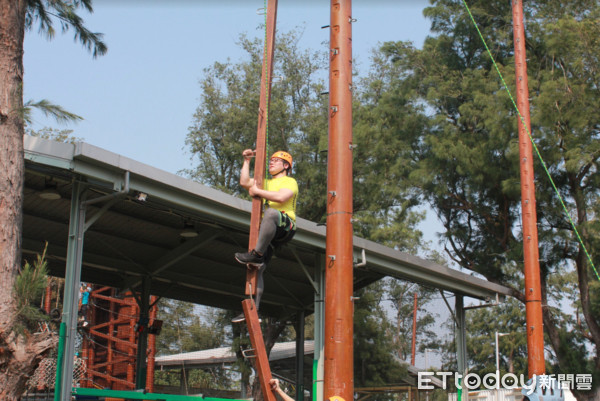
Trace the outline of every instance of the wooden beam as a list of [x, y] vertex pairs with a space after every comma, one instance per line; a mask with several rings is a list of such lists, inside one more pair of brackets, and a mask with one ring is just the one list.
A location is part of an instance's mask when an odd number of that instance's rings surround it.
[[252, 347], [254, 351], [254, 355], [253, 356], [255, 368], [259, 379], [264, 400], [267, 401], [277, 401], [275, 395], [272, 390], [269, 383], [272, 377], [261, 328], [256, 307], [254, 301], [251, 299], [245, 299], [242, 303], [244, 313]]
[[[275, 45], [275, 27], [277, 8], [277, 0], [268, 0], [267, 10], [266, 35], [265, 51], [263, 59], [263, 67], [261, 77], [261, 83], [259, 107], [255, 160], [254, 179], [257, 187], [263, 188], [263, 178], [265, 174], [266, 148], [266, 142], [268, 115], [269, 108], [273, 66], [273, 53]], [[250, 251], [255, 248], [258, 238], [259, 229], [262, 216], [262, 199], [256, 197], [252, 202], [252, 209], [250, 230], [249, 245], [248, 250]], [[246, 295], [252, 295], [256, 294], [256, 283], [257, 269], [253, 268], [249, 268], [247, 273], [246, 286], [245, 291]]]

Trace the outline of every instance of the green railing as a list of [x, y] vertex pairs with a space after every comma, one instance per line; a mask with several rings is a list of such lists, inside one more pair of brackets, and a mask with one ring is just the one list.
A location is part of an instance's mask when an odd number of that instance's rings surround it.
[[128, 400], [149, 400], [172, 401], [192, 401], [201, 399], [207, 401], [242, 401], [240, 400], [227, 399], [219, 398], [213, 398], [198, 396], [190, 396], [166, 394], [151, 393], [147, 393], [132, 391], [111, 390], [90, 388], [73, 388], [72, 393], [75, 396], [94, 396], [101, 397], [120, 398]]

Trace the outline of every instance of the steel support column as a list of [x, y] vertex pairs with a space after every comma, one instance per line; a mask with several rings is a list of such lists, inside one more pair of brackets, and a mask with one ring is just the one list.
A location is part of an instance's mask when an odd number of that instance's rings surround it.
[[79, 294], [84, 234], [85, 214], [86, 210], [82, 199], [85, 187], [79, 182], [75, 181], [73, 185], [72, 194], [70, 216], [64, 291], [62, 317], [60, 333], [65, 335], [59, 338], [59, 349], [63, 353], [59, 352], [57, 364], [57, 374], [55, 390], [55, 401], [70, 401], [73, 378], [73, 371], [75, 347], [75, 337], [77, 333], [78, 300]]
[[301, 401], [305, 398], [303, 397], [304, 391], [304, 344], [305, 338], [304, 334], [305, 322], [305, 314], [303, 310], [298, 312], [296, 319], [295, 332], [296, 330], [296, 401]]
[[85, 200], [85, 185], [77, 181], [73, 183], [69, 224], [69, 235], [68, 239], [62, 319], [59, 333], [59, 353], [57, 363], [57, 375], [55, 389], [55, 401], [71, 401], [75, 347], [75, 338], [77, 330], [79, 291], [81, 280], [81, 272], [85, 231], [107, 210], [109, 206], [105, 206], [93, 216], [87, 225], [85, 221], [87, 206], [105, 201], [112, 201], [126, 195], [129, 190], [129, 171], [126, 170], [121, 191], [89, 200]]
[[147, 363], [146, 358], [147, 354], [148, 334], [150, 299], [150, 295], [151, 277], [147, 275], [144, 278], [142, 284], [141, 299], [138, 300], [140, 310], [138, 320], [138, 335], [136, 359], [136, 368], [135, 381], [136, 389], [145, 389], [146, 385], [146, 375]]
[[[457, 373], [461, 375], [461, 384], [463, 383], [462, 380], [467, 373], [466, 334], [466, 329], [465, 324], [466, 324], [464, 304], [464, 300], [463, 296], [459, 294], [455, 294], [456, 299], [455, 302], [455, 322], [456, 326], [455, 331], [456, 351], [457, 361]], [[468, 397], [468, 389], [463, 385], [462, 391], [458, 389], [458, 400], [466, 400]]]
[[323, 401], [324, 368], [324, 330], [325, 322], [324, 318], [325, 314], [324, 302], [325, 284], [324, 260], [322, 255], [315, 255], [315, 275], [314, 280], [318, 289], [314, 297], [314, 348], [313, 371], [313, 390], [312, 397], [313, 401]]
[[348, 401], [352, 400], [354, 395], [353, 363], [353, 266], [352, 187], [353, 183], [352, 168], [352, 30], [351, 0], [331, 0], [330, 36], [329, 111], [328, 179], [327, 190], [326, 282], [325, 301], [325, 345], [324, 398], [339, 396]]

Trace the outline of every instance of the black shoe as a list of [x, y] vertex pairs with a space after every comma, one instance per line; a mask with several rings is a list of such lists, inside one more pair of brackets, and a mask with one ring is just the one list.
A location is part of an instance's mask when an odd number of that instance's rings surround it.
[[[245, 316], [243, 313], [235, 317], [231, 320], [233, 324], [234, 323], [240, 323], [245, 321]], [[262, 321], [262, 320], [259, 316], [259, 323], [263, 322]]]
[[260, 264], [264, 263], [264, 257], [263, 255], [259, 255], [255, 250], [251, 250], [253, 251], [242, 253], [235, 253], [235, 258], [239, 263], [246, 264], [260, 265]]

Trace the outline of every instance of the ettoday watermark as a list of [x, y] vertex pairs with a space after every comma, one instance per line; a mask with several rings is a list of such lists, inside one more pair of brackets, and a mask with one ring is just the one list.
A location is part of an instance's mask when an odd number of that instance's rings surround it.
[[463, 377], [462, 374], [454, 372], [418, 372], [418, 389], [429, 390], [434, 390], [433, 380], [434, 376], [438, 376], [442, 383], [442, 389], [447, 389], [448, 380], [454, 375], [454, 386], [458, 389], [466, 388], [468, 390], [476, 390], [482, 387], [489, 390], [501, 389], [515, 389], [522, 388], [527, 395], [531, 394], [538, 387], [549, 387], [566, 389], [591, 390], [592, 378], [592, 374], [558, 374], [534, 376], [529, 380], [522, 374], [518, 376], [512, 373], [507, 373], [501, 376], [499, 371], [487, 374], [482, 377], [478, 374], [474, 373], [469, 373]]

